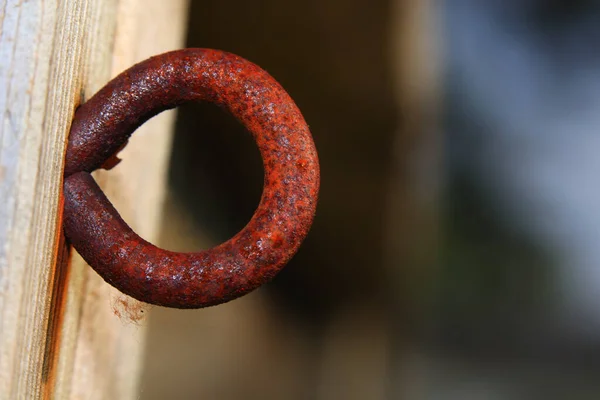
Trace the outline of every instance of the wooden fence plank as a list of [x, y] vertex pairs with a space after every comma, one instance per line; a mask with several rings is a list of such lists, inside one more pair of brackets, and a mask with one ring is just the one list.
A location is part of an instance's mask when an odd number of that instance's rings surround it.
[[[115, 313], [131, 311], [130, 319], [138, 318], [144, 309], [139, 303], [111, 294], [105, 283], [77, 258], [68, 263], [60, 233], [60, 198], [65, 142], [75, 106], [88, 98], [114, 75], [135, 62], [160, 52], [181, 47], [185, 27], [186, 1], [95, 0], [0, 0], [0, 109], [2, 116], [0, 127], [0, 393], [7, 398], [37, 399], [45, 396], [57, 398], [131, 398], [135, 396], [138, 369], [143, 343], [143, 328], [118, 317]], [[169, 132], [173, 117], [172, 113], [158, 119], [138, 133], [123, 156], [126, 160], [117, 170], [98, 175], [99, 181], [127, 220], [146, 238], [152, 239], [156, 229], [164, 184], [164, 172], [169, 145]]]

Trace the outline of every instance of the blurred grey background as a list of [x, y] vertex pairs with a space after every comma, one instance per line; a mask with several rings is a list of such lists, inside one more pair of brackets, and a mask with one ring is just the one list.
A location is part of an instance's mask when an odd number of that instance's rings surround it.
[[[141, 399], [410, 399], [441, 400], [600, 399], [600, 306], [596, 300], [600, 284], [600, 124], [600, 2], [589, 0], [303, 0], [279, 1], [191, 0], [187, 46], [224, 49], [249, 59], [269, 71], [294, 98], [311, 127], [322, 166], [321, 196], [314, 227], [296, 257], [271, 284], [244, 298], [222, 306], [196, 311], [179, 311], [154, 307], [147, 322], [149, 329]], [[248, 133], [226, 113], [210, 105], [188, 104], [179, 109], [170, 170], [170, 191], [164, 212], [163, 247], [184, 251], [210, 247], [230, 237], [248, 221], [259, 201], [263, 180], [260, 157]]]

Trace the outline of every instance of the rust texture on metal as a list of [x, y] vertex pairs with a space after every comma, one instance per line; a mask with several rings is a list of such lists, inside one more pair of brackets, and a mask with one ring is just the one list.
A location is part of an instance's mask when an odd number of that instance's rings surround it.
[[[116, 77], [76, 111], [70, 134], [66, 157], [64, 191], [64, 227], [67, 238], [90, 266], [109, 283], [124, 293], [147, 303], [178, 308], [199, 308], [223, 303], [248, 293], [273, 278], [295, 253], [307, 234], [314, 218], [320, 181], [317, 153], [308, 127], [297, 106], [281, 86], [266, 72], [254, 64], [230, 53], [206, 49], [184, 49], [156, 56], [133, 66]], [[106, 163], [126, 142], [134, 130], [154, 115], [189, 101], [208, 101], [224, 107], [246, 126], [256, 141], [263, 160], [264, 172], [264, 186], [259, 206], [248, 224], [236, 235], [224, 243], [208, 250], [195, 253], [178, 253], [161, 249], [142, 239], [126, 224], [95, 182], [89, 173]]]

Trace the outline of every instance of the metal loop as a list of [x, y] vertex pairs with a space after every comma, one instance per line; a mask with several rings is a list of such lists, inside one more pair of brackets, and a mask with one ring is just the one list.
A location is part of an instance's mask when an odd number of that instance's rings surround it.
[[[76, 111], [69, 139], [65, 169], [64, 198], [64, 226], [66, 236], [88, 264], [109, 283], [124, 293], [147, 303], [176, 308], [198, 308], [224, 303], [249, 292], [274, 277], [296, 252], [312, 224], [317, 201], [320, 177], [317, 153], [307, 125], [293, 100], [271, 76], [257, 66], [233, 54], [209, 49], [184, 49], [153, 57], [130, 68], [115, 78]], [[143, 240], [125, 223], [88, 173], [100, 167], [124, 145], [134, 130], [154, 115], [188, 101], [210, 101], [225, 107], [251, 131], [260, 151], [264, 167], [264, 187], [259, 206], [248, 224], [235, 236], [219, 246], [197, 253], [177, 253], [161, 249]]]

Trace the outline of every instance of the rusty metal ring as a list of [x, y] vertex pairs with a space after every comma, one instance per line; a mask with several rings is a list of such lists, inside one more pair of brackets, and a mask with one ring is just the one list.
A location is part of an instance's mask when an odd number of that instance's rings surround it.
[[[254, 64], [230, 53], [206, 49], [184, 49], [153, 57], [126, 70], [110, 82], [76, 111], [70, 134], [66, 157], [64, 191], [64, 227], [67, 238], [86, 261], [106, 281], [124, 293], [147, 303], [176, 308], [199, 308], [223, 303], [248, 293], [274, 277], [295, 253], [307, 234], [314, 218], [319, 186], [319, 168], [316, 150], [306, 122], [294, 102], [280, 85], [266, 72]], [[100, 166], [124, 145], [134, 130], [154, 115], [189, 101], [208, 101], [224, 107], [246, 126], [258, 145], [264, 164], [264, 188], [258, 208], [248, 224], [235, 236], [219, 246], [197, 253], [178, 253], [161, 249], [140, 238], [123, 220], [89, 174]]]

